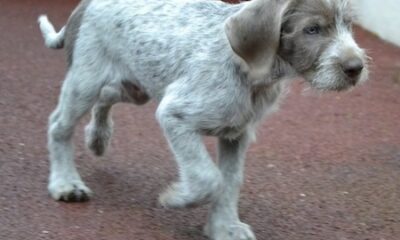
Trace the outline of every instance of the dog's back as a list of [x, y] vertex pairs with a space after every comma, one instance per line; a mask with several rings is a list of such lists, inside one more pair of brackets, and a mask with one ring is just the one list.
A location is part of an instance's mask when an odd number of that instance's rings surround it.
[[[126, 0], [122, 1], [108, 0], [83, 0], [72, 14], [65, 28], [65, 45], [69, 66], [75, 61], [96, 62], [100, 65], [111, 67], [110, 71], [124, 74], [118, 78], [135, 79], [152, 97], [161, 98], [164, 90], [170, 83], [184, 75], [186, 71], [190, 71], [192, 75], [206, 75], [210, 73], [216, 74], [225, 71], [221, 67], [233, 56], [224, 32], [224, 23], [226, 19], [242, 7], [238, 5], [230, 5], [217, 1], [202, 0], [198, 1], [170, 0], [163, 1], [153, 0]], [[208, 79], [214, 78], [209, 75]]]

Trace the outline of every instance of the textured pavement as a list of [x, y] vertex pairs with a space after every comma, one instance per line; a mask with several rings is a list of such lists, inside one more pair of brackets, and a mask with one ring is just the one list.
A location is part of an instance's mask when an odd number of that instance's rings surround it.
[[[176, 176], [176, 166], [154, 117], [155, 102], [142, 107], [120, 104], [114, 108], [115, 131], [110, 150], [104, 158], [96, 159], [83, 147], [83, 126], [89, 118], [84, 119], [75, 134], [77, 164], [84, 179], [95, 193], [91, 202], [72, 204], [52, 201], [46, 191], [48, 165], [46, 145], [46, 124], [48, 115], [55, 106], [66, 66], [64, 52], [45, 49], [36, 22], [36, 16], [46, 12], [58, 28], [65, 22], [77, 1], [55, 0], [0, 0], [0, 240], [35, 240], [44, 239], [83, 240], [202, 240], [201, 227], [205, 222], [207, 206], [186, 210], [166, 210], [157, 206], [157, 196]], [[243, 188], [240, 206], [242, 220], [252, 225], [259, 240], [400, 240], [400, 49], [383, 42], [365, 31], [356, 29], [358, 42], [366, 48], [373, 59], [370, 81], [350, 92], [321, 94], [307, 89], [308, 85], [298, 81], [294, 82], [279, 111], [265, 121], [258, 134], [258, 141], [249, 150], [246, 166], [246, 180]], [[214, 154], [214, 139], [207, 138], [207, 144]]]

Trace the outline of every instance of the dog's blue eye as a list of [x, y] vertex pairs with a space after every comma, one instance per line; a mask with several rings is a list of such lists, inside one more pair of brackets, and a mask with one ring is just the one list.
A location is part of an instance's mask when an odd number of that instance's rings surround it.
[[304, 29], [304, 31], [306, 34], [313, 35], [319, 34], [321, 30], [320, 26], [316, 25], [314, 26], [308, 27]]

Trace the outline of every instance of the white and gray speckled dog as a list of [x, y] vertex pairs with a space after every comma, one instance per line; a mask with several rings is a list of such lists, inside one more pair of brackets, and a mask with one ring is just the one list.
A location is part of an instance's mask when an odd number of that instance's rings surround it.
[[[66, 48], [69, 67], [56, 110], [50, 115], [48, 135], [51, 167], [48, 190], [55, 200], [74, 201], [87, 200], [92, 193], [83, 182], [74, 164], [71, 138], [75, 126], [80, 118], [91, 109], [93, 118], [86, 128], [86, 142], [96, 155], [103, 155], [112, 133], [111, 106], [119, 102], [130, 102], [142, 105], [152, 98], [159, 102], [156, 115], [179, 165], [179, 180], [163, 193], [159, 200], [163, 206], [176, 208], [189, 206], [210, 201], [212, 205], [205, 231], [211, 239], [220, 240], [255, 239], [250, 227], [239, 220], [237, 208], [245, 154], [248, 145], [257, 124], [265, 115], [276, 107], [285, 79], [301, 76], [315, 88], [323, 90], [345, 90], [366, 79], [368, 74], [366, 67], [367, 57], [354, 41], [351, 28], [352, 17], [347, 0], [259, 0], [233, 5], [211, 0], [83, 0], [72, 14], [66, 25], [58, 34], [44, 15], [39, 18], [40, 26], [47, 46], [51, 48]], [[211, 135], [219, 138], [219, 157], [217, 166], [211, 159], [202, 141], [202, 135]]]

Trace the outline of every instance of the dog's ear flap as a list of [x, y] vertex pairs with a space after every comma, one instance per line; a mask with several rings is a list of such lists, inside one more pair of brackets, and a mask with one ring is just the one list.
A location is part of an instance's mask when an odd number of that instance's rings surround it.
[[263, 76], [270, 71], [279, 45], [281, 27], [283, 16], [289, 6], [290, 0], [255, 0], [243, 4], [247, 4], [239, 12], [229, 18], [225, 24], [225, 32], [233, 50], [248, 66], [251, 74], [258, 76]]

